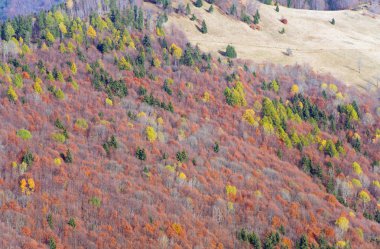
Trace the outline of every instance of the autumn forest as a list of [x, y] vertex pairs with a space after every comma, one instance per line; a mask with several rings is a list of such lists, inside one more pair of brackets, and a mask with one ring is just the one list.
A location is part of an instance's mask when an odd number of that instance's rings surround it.
[[123, 0], [95, 1], [68, 1], [38, 13], [18, 16], [1, 22], [0, 101], [0, 248], [87, 248], [303, 248], [380, 248], [380, 115], [379, 92], [366, 92], [351, 88], [329, 75], [319, 75], [307, 66], [280, 66], [272, 64], [257, 64], [229, 56], [234, 47], [218, 56], [205, 53], [187, 41], [181, 30], [165, 27], [169, 12], [176, 10], [163, 0], [154, 4]]

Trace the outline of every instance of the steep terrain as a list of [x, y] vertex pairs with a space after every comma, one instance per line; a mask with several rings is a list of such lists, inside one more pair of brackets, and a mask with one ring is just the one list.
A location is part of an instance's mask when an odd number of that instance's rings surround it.
[[66, 1], [62, 0], [26, 0], [28, 1], [22, 0], [4, 0], [0, 1], [0, 20], [4, 20], [8, 18], [12, 18], [18, 15], [23, 15], [50, 9], [53, 5], [61, 3]]
[[[219, 51], [223, 51], [229, 43], [237, 49], [238, 58], [250, 59], [258, 63], [278, 63], [283, 65], [294, 64], [308, 64], [319, 73], [330, 73], [347, 85], [357, 85], [365, 89], [372, 89], [377, 87], [380, 79], [380, 52], [378, 48], [380, 43], [380, 16], [369, 14], [365, 11], [353, 11], [349, 10], [339, 11], [317, 11], [290, 9], [281, 6], [279, 12], [275, 11], [274, 6], [260, 5], [259, 10], [261, 18], [260, 25], [261, 31], [251, 29], [248, 25], [222, 13], [216, 7], [213, 13], [207, 12], [209, 5], [205, 2], [203, 7], [199, 8], [191, 6], [192, 11], [198, 19], [198, 23], [183, 15], [171, 15], [167, 27], [173, 25], [181, 29], [192, 44], [197, 45], [204, 51], [211, 52], [217, 56]], [[204, 19], [208, 29], [208, 34], [202, 34], [197, 28]], [[289, 47], [294, 54], [288, 57], [285, 53]], [[279, 21], [285, 17], [289, 23], [286, 25]], [[336, 24], [332, 26], [331, 22], [332, 18], [336, 19]], [[285, 28], [285, 33], [280, 35], [281, 28]]]
[[266, 3], [271, 3], [273, 4], [278, 2], [280, 4], [288, 7], [302, 9], [325, 10], [339, 10], [352, 8], [357, 6], [361, 3], [369, 3], [378, 1], [376, 0], [322, 0], [280, 0], [276, 1], [268, 0], [260, 0], [261, 2]]
[[[168, 19], [165, 11], [150, 4], [133, 5], [124, 1], [89, 1], [86, 5], [58, 8], [53, 11], [23, 17], [1, 24], [3, 30], [0, 69], [0, 235], [0, 248], [95, 248], [321, 248], [378, 248], [380, 243], [379, 175], [380, 169], [380, 106], [373, 93], [353, 91], [331, 76], [318, 74], [306, 66], [258, 65], [249, 60], [231, 59], [206, 53], [190, 44], [180, 29], [164, 24]], [[84, 15], [97, 8], [101, 14]]]

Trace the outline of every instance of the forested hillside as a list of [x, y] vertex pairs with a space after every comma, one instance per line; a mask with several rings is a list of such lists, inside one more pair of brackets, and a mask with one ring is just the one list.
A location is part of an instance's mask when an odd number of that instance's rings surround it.
[[124, 1], [90, 2], [86, 4], [59, 5], [54, 11], [42, 12], [32, 16], [21, 16], [1, 24], [0, 111], [2, 122], [0, 131], [0, 248], [303, 248], [378, 248], [380, 244], [379, 174], [380, 170], [380, 105], [374, 94], [349, 90], [330, 76], [316, 74], [309, 67], [295, 66], [256, 65], [252, 62], [237, 59], [234, 47], [229, 45], [220, 57], [214, 57], [189, 44], [180, 30], [163, 28], [170, 7], [164, 2], [155, 6]]
[[359, 4], [376, 2], [376, 0], [370, 1], [372, 0], [277, 0], [279, 1], [271, 0], [259, 0], [262, 2], [266, 4], [274, 4], [278, 2], [281, 5], [293, 8], [303, 9], [326, 10], [339, 10], [351, 8], [358, 6]]
[[0, 20], [4, 20], [8, 18], [12, 18], [18, 15], [23, 15], [32, 13], [45, 10], [49, 10], [50, 8], [56, 4], [64, 2], [64, 0], [26, 0], [28, 1], [22, 0], [4, 0], [0, 1]]

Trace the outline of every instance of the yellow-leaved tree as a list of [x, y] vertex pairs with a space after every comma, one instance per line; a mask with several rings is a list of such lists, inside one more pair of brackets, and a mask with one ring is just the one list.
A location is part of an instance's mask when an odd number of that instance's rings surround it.
[[261, 120], [260, 119], [259, 117], [255, 117], [255, 111], [252, 109], [247, 109], [244, 113], [242, 119], [248, 123], [250, 125], [254, 127], [256, 127], [260, 124], [257, 122]]
[[59, 22], [59, 27], [60, 31], [62, 34], [63, 35], [67, 34], [67, 30], [66, 26], [62, 21], [60, 24]]
[[77, 67], [75, 63], [76, 62], [72, 62], [70, 68], [70, 69], [74, 76], [75, 74], [76, 76], [77, 71]]
[[92, 26], [93, 25], [89, 25], [88, 29], [87, 30], [87, 36], [92, 39], [95, 39], [97, 35], [96, 31], [95, 30]]
[[18, 96], [13, 87], [11, 86], [13, 85], [9, 86], [8, 90], [7, 91], [7, 95], [9, 99], [13, 102], [16, 102], [18, 98]]
[[67, 0], [66, 3], [66, 5], [67, 9], [71, 10], [72, 9], [74, 4], [73, 0]]
[[362, 169], [359, 163], [355, 162], [352, 164], [352, 166], [354, 171], [357, 175], [361, 175], [362, 173]]
[[291, 94], [295, 94], [299, 92], [299, 88], [297, 84], [293, 84], [291, 88]]
[[148, 140], [148, 141], [153, 142], [157, 139], [157, 134], [155, 130], [152, 126], [148, 126], [146, 129], [146, 136]]
[[235, 186], [228, 184], [227, 184], [225, 188], [226, 188], [226, 193], [229, 198], [231, 198], [235, 197], [237, 193], [237, 189], [236, 186]]
[[359, 193], [359, 197], [362, 202], [363, 202], [364, 207], [365, 209], [365, 205], [369, 202], [370, 202], [371, 199], [369, 195], [366, 191], [363, 190]]
[[339, 228], [342, 232], [346, 232], [348, 230], [349, 226], [349, 220], [344, 216], [342, 216], [338, 218], [335, 223]]
[[170, 48], [170, 52], [174, 57], [175, 59], [179, 60], [181, 58], [182, 54], [182, 49], [180, 47], [173, 43], [174, 44], [171, 44]]

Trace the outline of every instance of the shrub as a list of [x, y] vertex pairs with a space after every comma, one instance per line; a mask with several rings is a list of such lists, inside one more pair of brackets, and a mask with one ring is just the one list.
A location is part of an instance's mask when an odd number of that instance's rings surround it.
[[25, 129], [21, 129], [17, 131], [17, 136], [24, 140], [28, 140], [32, 138], [32, 134], [27, 130]]
[[287, 23], [288, 25], [288, 20], [284, 18], [280, 19], [281, 22], [286, 25]]

